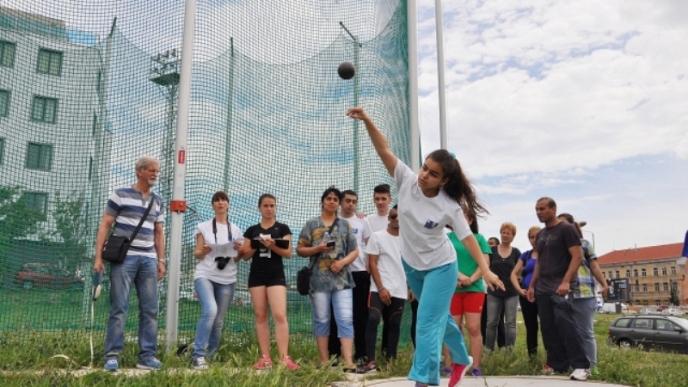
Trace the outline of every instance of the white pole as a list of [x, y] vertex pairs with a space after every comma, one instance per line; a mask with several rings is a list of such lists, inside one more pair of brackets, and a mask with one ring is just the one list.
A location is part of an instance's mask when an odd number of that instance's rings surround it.
[[409, 103], [409, 123], [410, 145], [410, 161], [409, 166], [417, 173], [420, 167], [420, 144], [419, 121], [418, 96], [418, 61], [417, 38], [417, 15], [416, 0], [408, 0], [407, 5], [408, 52], [409, 80], [409, 93], [408, 97]]
[[438, 89], [439, 103], [440, 125], [440, 143], [442, 149], [447, 149], [446, 109], [445, 86], [445, 69], [444, 52], [443, 29], [442, 6], [442, 0], [435, 0], [436, 33], [438, 76]]
[[168, 352], [176, 346], [177, 342], [179, 291], [180, 281], [183, 220], [183, 212], [186, 207], [184, 196], [186, 164], [186, 152], [189, 118], [190, 97], [196, 6], [196, 0], [186, 0], [185, 8], [180, 76], [175, 153], [172, 199], [170, 206], [171, 223], [168, 243], [170, 244], [169, 255], [167, 304], [166, 323], [166, 348]]

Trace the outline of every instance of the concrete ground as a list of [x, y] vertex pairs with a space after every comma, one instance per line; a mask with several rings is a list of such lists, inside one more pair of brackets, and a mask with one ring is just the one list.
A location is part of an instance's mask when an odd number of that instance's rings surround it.
[[[589, 381], [572, 381], [568, 377], [560, 376], [489, 376], [481, 378], [466, 376], [464, 380], [460, 383], [460, 387], [502, 387], [506, 386], [515, 387], [550, 387], [554, 386], [569, 387], [605, 387], [622, 386], [618, 385], [589, 380]], [[334, 382], [331, 387], [413, 387], [415, 383], [405, 378], [399, 378], [372, 380], [366, 380], [355, 375], [351, 375], [350, 381]], [[440, 386], [445, 387], [448, 385], [448, 378], [442, 378]]]

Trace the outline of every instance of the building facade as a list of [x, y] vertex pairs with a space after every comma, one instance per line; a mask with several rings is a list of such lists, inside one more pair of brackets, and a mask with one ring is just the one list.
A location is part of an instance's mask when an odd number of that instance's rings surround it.
[[597, 259], [608, 282], [613, 280], [627, 278], [629, 283], [630, 304], [637, 306], [651, 305], [656, 306], [667, 306], [671, 304], [672, 288], [677, 300], [681, 300], [681, 285], [685, 275], [685, 269], [686, 257], [681, 257], [683, 243], [671, 244], [615, 251], [602, 255]]
[[79, 197], [84, 199], [84, 216], [88, 218], [90, 199], [106, 179], [109, 164], [111, 136], [105, 128], [105, 80], [103, 60], [94, 35], [68, 29], [63, 21], [0, 7], [0, 186], [19, 186], [30, 207], [38, 209], [46, 214], [44, 230], [54, 229], [54, 220], [51, 216], [58, 191], [62, 200]]

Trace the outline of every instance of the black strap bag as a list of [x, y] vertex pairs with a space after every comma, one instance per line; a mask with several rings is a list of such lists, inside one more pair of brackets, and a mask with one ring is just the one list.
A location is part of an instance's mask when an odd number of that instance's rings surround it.
[[[297, 289], [300, 295], [308, 295], [310, 290], [310, 281], [313, 273], [313, 269], [318, 259], [318, 256], [313, 256], [309, 265], [301, 268], [297, 274]], [[328, 232], [331, 235], [338, 218], [335, 218]]]
[[155, 196], [151, 196], [151, 201], [143, 215], [139, 223], [129, 238], [122, 236], [118, 236], [110, 235], [103, 247], [102, 254], [102, 259], [109, 262], [112, 264], [120, 264], [124, 262], [131, 243], [135, 238], [139, 232], [152, 207], [155, 200]]

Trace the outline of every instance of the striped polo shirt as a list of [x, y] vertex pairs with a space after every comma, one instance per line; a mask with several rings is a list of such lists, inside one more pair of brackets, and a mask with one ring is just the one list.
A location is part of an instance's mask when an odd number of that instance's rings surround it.
[[154, 224], [163, 222], [164, 218], [162, 198], [158, 195], [151, 191], [144, 201], [142, 193], [131, 187], [117, 189], [113, 192], [108, 201], [105, 211], [107, 214], [116, 217], [113, 235], [120, 236], [130, 237], [150, 203], [150, 200], [155, 200], [150, 212], [136, 237], [131, 243], [130, 248], [127, 255], [140, 255], [153, 258], [157, 258], [154, 243]]

